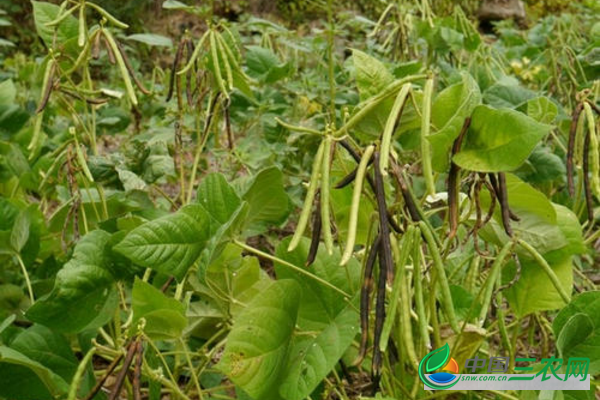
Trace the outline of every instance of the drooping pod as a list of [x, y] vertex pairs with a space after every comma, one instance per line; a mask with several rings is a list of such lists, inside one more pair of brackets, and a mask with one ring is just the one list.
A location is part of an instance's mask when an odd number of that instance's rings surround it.
[[514, 243], [512, 241], [508, 241], [496, 256], [488, 275], [486, 282], [482, 290], [482, 300], [481, 298], [482, 306], [479, 316], [479, 325], [483, 327], [492, 298], [494, 286], [496, 282], [499, 271], [503, 264], [506, 258], [509, 254]]
[[[451, 161], [450, 169], [448, 177], [448, 184], [447, 193], [448, 197], [449, 221], [450, 228], [449, 237], [453, 238], [456, 234], [458, 228], [459, 210], [459, 178], [460, 168], [455, 162]], [[454, 142], [452, 149], [452, 157], [459, 152], [462, 145], [462, 142], [465, 135], [470, 124], [470, 117], [467, 117], [459, 135]]]
[[423, 173], [426, 185], [427, 191], [430, 195], [434, 195], [436, 191], [434, 182], [432, 169], [431, 150], [430, 144], [428, 138], [430, 130], [431, 116], [431, 108], [433, 92], [433, 77], [429, 77], [425, 83], [423, 97], [423, 110], [421, 124], [421, 153]]
[[312, 172], [306, 196], [297, 226], [293, 236], [288, 246], [288, 251], [291, 251], [295, 249], [299, 243], [303, 235], [307, 225], [311, 210], [316, 191], [319, 185], [319, 179], [320, 175], [324, 150], [324, 142], [321, 142], [314, 159], [312, 168]]
[[383, 131], [381, 142], [380, 161], [378, 166], [383, 176], [387, 176], [388, 172], [387, 172], [389, 161], [389, 154], [391, 150], [391, 144], [393, 133], [402, 114], [403, 109], [410, 91], [411, 85], [410, 83], [406, 83], [401, 88], [395, 100]]
[[354, 248], [356, 237], [360, 199], [364, 180], [369, 160], [374, 151], [374, 146], [370, 145], [363, 154], [357, 172], [355, 180], [355, 184], [353, 192], [349, 218], [347, 241], [341, 260], [340, 265], [345, 265], [351, 258]]
[[591, 190], [600, 201], [600, 147], [596, 125], [596, 123], [591, 105], [587, 100], [584, 104], [585, 117], [588, 125], [589, 145], [589, 159], [588, 161], [591, 165], [588, 172], [591, 174]]
[[333, 240], [331, 230], [330, 205], [330, 174], [332, 146], [332, 136], [328, 135], [324, 140], [324, 146], [321, 177], [321, 204], [320, 202], [321, 210], [321, 219], [323, 236], [326, 250], [330, 256], [333, 252]]
[[426, 223], [420, 220], [419, 225], [420, 229], [427, 243], [433, 262], [434, 267], [436, 271], [439, 285], [441, 290], [441, 299], [442, 305], [450, 326], [454, 332], [459, 332], [459, 328], [454, 308], [448, 280], [438, 247], [433, 237], [433, 233], [429, 228]]
[[570, 195], [574, 197], [574, 176], [573, 178], [574, 170], [574, 159], [576, 136], [579, 119], [581, 113], [583, 109], [583, 105], [581, 102], [576, 105], [572, 115], [569, 133], [568, 147], [567, 154], [567, 176], [568, 190]]
[[129, 73], [122, 55], [114, 38], [108, 29], [102, 29], [102, 33], [106, 39], [107, 42], [115, 58], [117, 64], [121, 73], [122, 78], [125, 85], [128, 96], [131, 102], [135, 106], [137, 106], [138, 102], [131, 80]]
[[414, 229], [413, 236], [413, 241], [412, 248], [413, 252], [412, 256], [413, 266], [413, 282], [414, 288], [415, 306], [418, 319], [420, 336], [421, 336], [421, 340], [427, 352], [431, 348], [431, 344], [428, 329], [428, 323], [424, 300], [422, 279], [421, 272], [421, 233], [419, 229]]

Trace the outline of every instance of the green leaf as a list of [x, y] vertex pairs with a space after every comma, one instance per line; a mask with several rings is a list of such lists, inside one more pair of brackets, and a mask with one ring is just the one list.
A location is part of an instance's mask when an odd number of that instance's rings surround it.
[[481, 94], [478, 85], [472, 77], [466, 73], [463, 73], [461, 82], [448, 87], [438, 94], [433, 102], [432, 107], [431, 119], [432, 125], [432, 131], [427, 139], [431, 142], [432, 156], [432, 166], [436, 171], [445, 172], [448, 167], [450, 158], [449, 155], [454, 141], [459, 135], [466, 118], [470, 116], [477, 105], [481, 103]]
[[560, 182], [564, 181], [566, 173], [566, 168], [564, 163], [560, 157], [555, 154], [546, 146], [537, 146], [523, 165], [516, 172], [520, 177], [529, 182], [534, 183], [538, 183], [558, 181]]
[[41, 364], [68, 382], [70, 381], [78, 366], [78, 361], [71, 349], [69, 341], [63, 336], [53, 332], [49, 329], [41, 325], [36, 324], [20, 333], [11, 343], [10, 347], [14, 350], [18, 351], [32, 360]]
[[278, 391], [296, 323], [298, 313], [301, 290], [299, 286], [294, 280], [279, 280], [272, 284], [250, 302], [247, 307], [237, 318], [229, 335], [222, 358], [217, 367], [226, 374], [237, 385], [254, 398], [263, 400], [279, 399]]
[[241, 206], [241, 201], [234, 189], [228, 183], [223, 174], [219, 173], [210, 173], [202, 179], [197, 190], [197, 202], [216, 220], [221, 224], [228, 222], [237, 209]]
[[394, 78], [390, 71], [377, 59], [359, 50], [353, 49], [352, 53], [355, 72], [355, 78], [361, 101], [363, 101], [383, 91], [394, 79]]
[[542, 96], [540, 97], [534, 98], [527, 101], [527, 115], [541, 123], [548, 124], [552, 124], [556, 117], [558, 113], [558, 107], [547, 97]]
[[[358, 332], [359, 316], [356, 310], [358, 306], [358, 290], [360, 286], [360, 264], [353, 258], [343, 269], [339, 266], [341, 257], [338, 248], [335, 249], [332, 255], [328, 255], [325, 249], [321, 248], [309, 270], [311, 273], [347, 293], [349, 298], [303, 274], [297, 272], [284, 265], [275, 263], [275, 269], [278, 279], [293, 279], [299, 283], [302, 289], [302, 299], [299, 311], [297, 325], [300, 332], [310, 332], [310, 334], [300, 334], [294, 335], [285, 374], [282, 378], [279, 393], [288, 400], [304, 400], [332, 370], [351, 344]], [[290, 238], [282, 241], [277, 248], [276, 256], [294, 265], [303, 266], [308, 256], [310, 240], [304, 237], [297, 248], [291, 252], [286, 251]]]
[[[535, 312], [559, 309], [565, 306], [564, 302], [547, 275], [537, 262], [520, 257], [521, 267], [522, 265], [521, 274], [517, 282], [511, 287], [503, 292], [504, 293], [512, 309], [519, 318]], [[572, 258], [571, 255], [558, 260], [547, 260], [560, 281], [560, 283], [566, 293], [571, 293], [573, 285]], [[510, 281], [516, 272], [516, 267], [512, 261], [503, 271], [503, 281], [507, 282]]]
[[246, 65], [248, 69], [248, 75], [253, 78], [260, 80], [266, 83], [273, 83], [287, 76], [290, 71], [291, 73], [291, 64], [281, 63], [277, 56], [269, 49], [258, 46], [247, 46], [246, 59]]
[[497, 110], [483, 105], [475, 108], [470, 127], [465, 137], [461, 151], [453, 157], [454, 162], [464, 169], [472, 171], [485, 172], [492, 172], [511, 171], [519, 167], [527, 158], [538, 142], [548, 134], [552, 128], [550, 125], [542, 124], [519, 112], [508, 109]]
[[18, 215], [13, 226], [10, 239], [12, 248], [18, 253], [22, 250], [26, 243], [29, 238], [29, 231], [31, 222], [29, 214], [27, 210], [22, 210]]
[[487, 89], [483, 94], [483, 101], [492, 107], [497, 108], [517, 108], [536, 96], [535, 92], [525, 88], [513, 82], [507, 83], [497, 83]]
[[119, 244], [115, 246], [114, 250], [124, 255], [135, 263], [175, 277], [180, 281], [185, 275], [189, 268], [199, 257], [211, 235], [210, 217], [202, 206], [193, 204], [184, 207], [175, 213], [146, 223], [136, 228], [128, 234]]
[[276, 167], [270, 167], [259, 172], [254, 178], [248, 189], [242, 197], [248, 204], [248, 210], [246, 222], [246, 230], [248, 235], [252, 235], [264, 232], [267, 227], [274, 225], [280, 225], [285, 221], [289, 213], [289, 199], [283, 185], [283, 176], [280, 170]]
[[447, 343], [439, 349], [436, 349], [433, 353], [428, 359], [426, 365], [426, 370], [428, 373], [436, 370], [444, 366], [447, 362], [450, 356], [450, 349]]
[[187, 320], [185, 316], [185, 306], [177, 300], [167, 297], [158, 289], [147, 283], [136, 278], [133, 286], [132, 295], [133, 320], [131, 328], [133, 332], [137, 332], [138, 324], [142, 318], [144, 319], [143, 330], [149, 337], [155, 340], [178, 339], [187, 325]]
[[600, 291], [590, 291], [578, 295], [558, 314], [553, 323], [553, 328], [554, 334], [557, 339], [557, 348], [561, 357], [565, 359], [572, 357], [583, 357], [590, 358], [591, 361], [589, 373], [593, 375], [600, 373]]
[[143, 43], [150, 46], [166, 47], [171, 48], [173, 45], [171, 39], [162, 35], [149, 33], [143, 34], [133, 34], [126, 37], [127, 39]]
[[16, 87], [11, 79], [7, 79], [0, 83], [0, 105], [5, 106], [14, 104], [16, 97]]
[[33, 15], [37, 32], [44, 42], [47, 48], [53, 48], [54, 31], [56, 30], [56, 45], [62, 45], [69, 40], [78, 37], [78, 21], [72, 15], [63, 20], [58, 26], [50, 27], [46, 26], [46, 24], [56, 19], [60, 10], [60, 7], [48, 2], [32, 1], [33, 9]]
[[79, 332], [85, 329], [94, 329], [103, 325], [113, 317], [115, 308], [118, 302], [118, 297], [113, 284], [114, 279], [110, 272], [111, 262], [109, 247], [110, 234], [100, 230], [95, 230], [84, 236], [76, 246], [72, 257], [57, 274], [53, 290], [46, 296], [40, 299], [28, 310], [26, 315], [30, 320], [44, 325], [58, 332]]
[[0, 346], [0, 397], [18, 400], [52, 400], [67, 393], [69, 386], [61, 377], [41, 364], [31, 359], [19, 352], [10, 348], [4, 346]]

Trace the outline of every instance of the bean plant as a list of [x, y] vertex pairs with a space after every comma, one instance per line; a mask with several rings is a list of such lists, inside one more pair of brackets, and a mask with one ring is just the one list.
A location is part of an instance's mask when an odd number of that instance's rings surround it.
[[[195, 21], [173, 34], [137, 32], [103, 8], [102, 2], [66, 0], [61, 3], [31, 1], [31, 16], [39, 43], [26, 50], [3, 38], [0, 44], [0, 399], [23, 400], [133, 398], [294, 400], [313, 399], [594, 399], [598, 394], [599, 360], [600, 138], [597, 46], [600, 31], [593, 4], [574, 4], [571, 12], [545, 16], [524, 29], [507, 20], [496, 23], [492, 34], [479, 32], [472, 5], [385, 1], [380, 15], [361, 16], [332, 1], [314, 3], [320, 19], [295, 28], [275, 19], [245, 14], [235, 21], [218, 16], [216, 1], [200, 7], [170, 0], [162, 3], [162, 17]], [[472, 357], [508, 356], [507, 373], [515, 373], [515, 358], [590, 357], [591, 391], [426, 391], [418, 373], [421, 358], [447, 344], [459, 366]], [[2, 14], [0, 27], [18, 24]]]

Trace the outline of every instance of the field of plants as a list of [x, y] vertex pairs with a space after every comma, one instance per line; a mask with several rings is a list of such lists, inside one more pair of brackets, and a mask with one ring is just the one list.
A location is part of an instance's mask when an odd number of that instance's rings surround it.
[[[600, 4], [595, 1], [528, 1], [519, 18], [483, 18], [479, 0], [275, 1], [269, 12], [253, 9], [254, 1], [132, 1], [136, 6], [96, 0], [28, 1], [0, 1], [0, 399], [11, 400], [213, 400], [488, 399], [591, 400], [600, 398], [600, 65]], [[508, 357], [507, 374], [524, 371], [519, 359], [529, 359], [533, 372], [567, 373], [567, 358], [589, 358], [590, 390], [424, 390], [420, 361], [437, 348], [453, 358], [462, 372], [466, 359]]]

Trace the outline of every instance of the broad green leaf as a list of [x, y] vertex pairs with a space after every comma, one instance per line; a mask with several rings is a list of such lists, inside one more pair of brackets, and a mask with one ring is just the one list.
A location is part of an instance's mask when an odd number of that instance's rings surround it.
[[130, 259], [135, 263], [175, 277], [179, 280], [183, 278], [189, 268], [199, 257], [211, 235], [210, 217], [202, 206], [193, 204], [184, 207], [175, 213], [146, 223], [136, 228], [127, 235], [114, 249]]
[[[543, 254], [563, 248], [569, 243], [559, 227], [556, 209], [544, 194], [535, 189], [512, 174], [506, 174], [508, 200], [512, 211], [519, 217], [521, 221], [511, 221], [511, 226], [516, 235], [530, 244]], [[502, 247], [509, 239], [503, 229], [500, 207], [496, 206], [494, 217], [480, 232], [483, 238]], [[490, 199], [489, 194], [484, 191], [481, 195], [481, 205], [484, 210], [489, 209]], [[530, 257], [527, 253], [519, 248], [518, 252], [526, 257]], [[577, 230], [576, 226], [570, 228]]]
[[84, 236], [76, 246], [72, 257], [57, 274], [53, 290], [46, 296], [40, 299], [28, 310], [26, 315], [30, 320], [44, 325], [58, 332], [79, 332], [85, 329], [92, 329], [100, 327], [113, 317], [115, 308], [118, 302], [118, 297], [113, 284], [114, 278], [110, 272], [112, 262], [109, 247], [110, 234], [100, 230], [95, 230]]
[[[297, 325], [300, 333], [294, 335], [285, 374], [282, 378], [279, 393], [288, 400], [301, 400], [306, 398], [331, 371], [350, 345], [358, 332], [359, 318], [357, 311], [358, 290], [360, 286], [360, 264], [354, 259], [341, 269], [339, 265], [341, 257], [337, 247], [331, 256], [325, 250], [321, 247], [314, 262], [307, 271], [347, 293], [349, 298], [303, 274], [297, 272], [284, 265], [276, 263], [275, 269], [278, 279], [295, 279], [302, 287], [302, 299], [299, 310]], [[280, 258], [302, 268], [307, 258], [310, 243], [309, 239], [304, 238], [293, 252], [287, 252], [289, 239], [283, 240], [277, 248], [276, 255]], [[309, 336], [301, 332], [312, 332]]]
[[132, 330], [136, 332], [141, 319], [144, 318], [143, 331], [151, 338], [157, 340], [175, 339], [179, 337], [187, 324], [187, 320], [185, 316], [185, 306], [181, 303], [173, 298], [169, 298], [158, 289], [147, 283], [136, 278], [133, 286], [132, 295], [132, 303], [133, 315]]
[[10, 347], [32, 360], [39, 363], [69, 382], [76, 370], [79, 362], [73, 353], [71, 349], [69, 341], [63, 336], [53, 332], [49, 329], [41, 325], [36, 324], [22, 332], [11, 342]]
[[454, 141], [459, 135], [466, 118], [470, 116], [477, 105], [481, 103], [481, 95], [479, 87], [473, 78], [466, 73], [463, 73], [461, 82], [450, 86], [441, 91], [433, 101], [431, 119], [432, 127], [432, 131], [428, 138], [431, 144], [432, 156], [432, 165], [435, 170], [441, 172], [445, 172], [448, 167], [450, 159], [450, 151]]
[[0, 105], [5, 106], [14, 104], [16, 96], [16, 87], [11, 79], [8, 79], [1, 82], [0, 85]]
[[436, 370], [444, 366], [447, 362], [450, 357], [450, 349], [447, 343], [439, 349], [436, 349], [433, 353], [428, 359], [426, 365], [426, 370], [428, 373]]
[[[520, 261], [522, 267], [520, 276], [517, 282], [511, 287], [503, 292], [516, 315], [522, 317], [535, 312], [560, 309], [566, 305], [552, 283], [548, 276], [540, 266], [534, 261], [520, 257]], [[567, 255], [561, 259], [552, 261], [547, 260], [560, 281], [560, 283], [566, 293], [571, 293], [573, 286], [572, 257]], [[516, 272], [516, 267], [512, 261], [503, 271], [503, 281], [510, 281]]]
[[120, 180], [123, 185], [124, 191], [129, 192], [135, 190], [145, 190], [147, 186], [145, 182], [139, 176], [132, 172], [128, 170], [120, 168], [116, 169]]
[[[360, 100], [364, 101], [384, 90], [394, 79], [393, 75], [388, 70], [379, 60], [358, 50], [353, 50], [353, 61], [355, 74], [355, 78], [359, 94]], [[378, 137], [384, 129], [387, 120], [395, 98], [391, 97], [384, 100], [364, 117], [356, 126], [356, 130], [371, 137]]]
[[550, 124], [554, 121], [558, 113], [558, 108], [548, 97], [541, 96], [528, 100], [526, 104], [527, 108], [527, 115], [541, 123]]
[[255, 399], [268, 400], [280, 398], [278, 391], [296, 324], [300, 300], [301, 290], [299, 286], [294, 280], [277, 280], [256, 297], [237, 318], [229, 335], [223, 355], [218, 367], [222, 371], [237, 385]]
[[127, 36], [127, 39], [143, 43], [150, 46], [167, 47], [171, 48], [173, 45], [171, 39], [162, 35], [149, 33], [143, 34], [134, 34]]
[[361, 101], [363, 101], [383, 91], [394, 79], [394, 78], [390, 71], [377, 59], [359, 50], [353, 49], [352, 53], [355, 72], [355, 78]]
[[0, 396], [8, 399], [23, 400], [52, 400], [67, 393], [69, 387], [68, 383], [58, 375], [46, 367], [15, 350], [4, 346], [0, 346]]
[[498, 83], [488, 88], [483, 94], [483, 102], [495, 108], [510, 108], [515, 109], [524, 104], [529, 100], [536, 96], [535, 92], [525, 88], [513, 82], [507, 83]]
[[53, 46], [54, 31], [56, 30], [56, 44], [61, 45], [69, 40], [77, 37], [78, 33], [78, 21], [72, 15], [63, 20], [58, 26], [50, 27], [45, 25], [58, 17], [59, 10], [59, 6], [53, 4], [48, 2], [32, 1], [33, 9], [33, 16], [35, 21], [35, 25], [38, 35], [42, 38], [47, 48], [52, 48]]
[[29, 213], [25, 210], [22, 210], [17, 217], [13, 226], [10, 239], [12, 248], [18, 253], [22, 250], [26, 243], [29, 237], [29, 231], [31, 222]]
[[274, 225], [279, 225], [283, 223], [289, 214], [289, 199], [283, 185], [283, 176], [280, 170], [276, 167], [270, 167], [259, 172], [254, 178], [248, 189], [242, 197], [248, 204], [248, 210], [246, 222], [247, 235], [264, 232], [267, 227]]
[[552, 128], [550, 125], [542, 124], [527, 116], [514, 110], [506, 109], [497, 110], [483, 105], [475, 108], [473, 112], [471, 125], [465, 137], [461, 151], [453, 157], [454, 162], [464, 169], [472, 171], [485, 172], [492, 172], [511, 171], [519, 167], [527, 158], [538, 142], [548, 134]]
[[565, 180], [566, 168], [562, 159], [551, 151], [547, 146], [537, 146], [526, 161], [516, 172], [516, 174], [525, 180], [532, 183], [538, 183], [558, 181], [561, 182]]
[[197, 202], [202, 205], [207, 212], [216, 220], [221, 224], [225, 224], [232, 216], [241, 205], [241, 201], [234, 189], [229, 184], [223, 175], [219, 173], [211, 173], [204, 177], [200, 183], [197, 192]]
[[570, 357], [589, 357], [591, 361], [589, 373], [593, 375], [600, 372], [600, 291], [591, 291], [582, 293], [578, 295], [558, 314], [553, 323], [553, 327], [554, 335], [557, 339], [557, 348], [561, 357], [566, 359]]
[[248, 69], [248, 75], [253, 78], [260, 80], [266, 83], [273, 83], [284, 78], [292, 71], [291, 64], [285, 63], [281, 63], [276, 54], [269, 49], [258, 46], [247, 46], [246, 59], [246, 65]]

